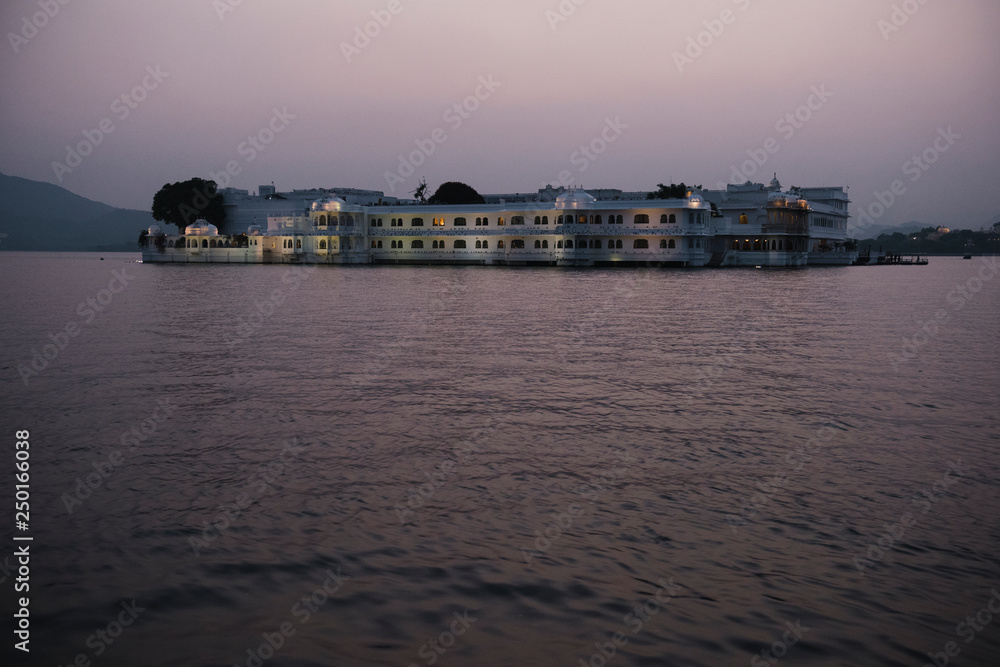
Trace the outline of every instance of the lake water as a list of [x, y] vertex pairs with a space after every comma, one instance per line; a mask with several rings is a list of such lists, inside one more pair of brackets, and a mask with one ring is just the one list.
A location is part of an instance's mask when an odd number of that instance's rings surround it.
[[[4, 496], [12, 497], [15, 430], [30, 430], [31, 512], [28, 532], [4, 518], [3, 538], [30, 534], [31, 654], [5, 664], [68, 665], [81, 658], [95, 665], [693, 665], [924, 665], [934, 656], [960, 666], [1000, 664], [1000, 592], [1000, 463], [997, 406], [1000, 389], [1000, 267], [992, 261], [933, 257], [929, 266], [764, 270], [602, 270], [152, 265], [131, 263], [136, 255], [2, 253], [1, 405], [5, 445]], [[6, 603], [5, 655], [11, 655], [11, 601]]]

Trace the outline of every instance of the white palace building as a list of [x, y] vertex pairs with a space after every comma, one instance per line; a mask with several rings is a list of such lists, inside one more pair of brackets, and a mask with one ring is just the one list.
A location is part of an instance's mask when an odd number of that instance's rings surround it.
[[[798, 188], [784, 192], [776, 178], [768, 185], [748, 183], [719, 190], [691, 190], [684, 199], [652, 200], [615, 190], [541, 190], [538, 194], [486, 196], [487, 204], [439, 206], [387, 199], [379, 192], [354, 190], [300, 191], [279, 195], [269, 185], [261, 188], [262, 196], [252, 197], [245, 191], [223, 190], [228, 219], [223, 232], [201, 219], [187, 227], [183, 236], [167, 236], [157, 224], [150, 227], [142, 255], [145, 262], [352, 264], [423, 264], [549, 266], [606, 266], [625, 265], [688, 267], [851, 265], [858, 257], [847, 237], [849, 197], [843, 188]], [[246, 241], [231, 236], [246, 232]], [[266, 218], [266, 230], [255, 221]]]

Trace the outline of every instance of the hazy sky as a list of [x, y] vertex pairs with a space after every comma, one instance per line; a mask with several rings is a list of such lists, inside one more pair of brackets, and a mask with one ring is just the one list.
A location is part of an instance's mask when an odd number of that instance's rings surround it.
[[[445, 180], [463, 180], [483, 192], [531, 191], [560, 179], [585, 186], [652, 190], [659, 181], [709, 185], [734, 180], [769, 180], [775, 170], [785, 186], [849, 185], [855, 218], [870, 208], [881, 225], [917, 221], [978, 229], [1000, 213], [1000, 2], [989, 0], [532, 0], [146, 0], [4, 0], [0, 14], [3, 33], [0, 172], [59, 184], [76, 193], [117, 206], [148, 209], [155, 191], [164, 183], [233, 170], [232, 186], [248, 189], [273, 181], [281, 189], [340, 186], [383, 190], [406, 196], [424, 177], [432, 189]], [[88, 155], [67, 155], [67, 145]]]

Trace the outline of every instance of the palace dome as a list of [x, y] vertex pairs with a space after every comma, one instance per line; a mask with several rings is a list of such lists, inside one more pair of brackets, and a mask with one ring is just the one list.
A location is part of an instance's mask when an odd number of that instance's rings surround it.
[[333, 195], [327, 195], [314, 201], [311, 208], [315, 212], [334, 212], [342, 210], [342, 207], [347, 205], [345, 201]]
[[163, 229], [159, 225], [154, 223], [155, 224], [150, 225], [146, 233], [150, 236], [157, 236], [163, 234]]
[[185, 228], [185, 236], [218, 236], [219, 232], [217, 227], [203, 219], [200, 219]]
[[580, 188], [575, 190], [565, 193], [556, 198], [555, 209], [585, 209], [590, 207], [598, 200]]

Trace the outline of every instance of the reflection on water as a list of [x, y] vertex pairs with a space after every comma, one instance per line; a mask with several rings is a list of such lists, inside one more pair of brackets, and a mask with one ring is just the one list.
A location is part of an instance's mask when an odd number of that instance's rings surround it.
[[[81, 654], [101, 665], [525, 665], [735, 665], [782, 655], [791, 665], [922, 665], [953, 640], [960, 644], [962, 664], [989, 664], [1000, 651], [1000, 630], [990, 625], [967, 644], [955, 627], [987, 605], [1000, 580], [996, 556], [1000, 499], [995, 402], [998, 386], [998, 280], [987, 280], [958, 307], [952, 291], [975, 276], [981, 264], [936, 258], [929, 266], [791, 270], [645, 271], [425, 268], [321, 268], [122, 265], [124, 256], [6, 254], [0, 258], [7, 316], [3, 331], [3, 426], [32, 431], [32, 664], [68, 664]], [[80, 328], [43, 370], [23, 383], [18, 369], [72, 321]], [[77, 310], [124, 267], [131, 279], [90, 321]], [[116, 637], [99, 638], [132, 600], [143, 611]]]

